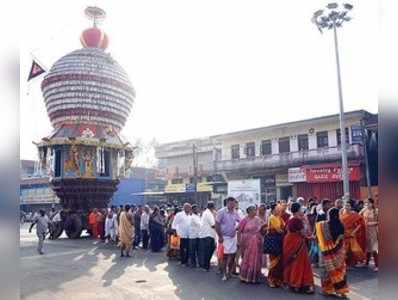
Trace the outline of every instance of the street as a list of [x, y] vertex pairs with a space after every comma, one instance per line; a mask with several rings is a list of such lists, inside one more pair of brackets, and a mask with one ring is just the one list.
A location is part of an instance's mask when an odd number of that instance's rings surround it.
[[[20, 249], [21, 299], [37, 300], [56, 299], [71, 299], [75, 300], [92, 299], [204, 299], [324, 299], [319, 290], [320, 281], [318, 276], [315, 277], [317, 288], [316, 295], [299, 295], [280, 289], [270, 289], [265, 284], [249, 285], [242, 283], [236, 278], [224, 283], [213, 269], [209, 273], [196, 269], [190, 269], [178, 265], [176, 261], [168, 261], [164, 253], [153, 253], [140, 249], [134, 252], [131, 258], [120, 258], [118, 248], [113, 245], [109, 245], [86, 238], [75, 240], [69, 240], [63, 236], [59, 239], [54, 241], [46, 240], [44, 249], [45, 255], [39, 256], [36, 251], [37, 239], [35, 232], [28, 234], [28, 224], [21, 226], [20, 235]], [[349, 271], [348, 280], [351, 289], [350, 299], [377, 299], [378, 291], [377, 274], [367, 269], [357, 269]]]

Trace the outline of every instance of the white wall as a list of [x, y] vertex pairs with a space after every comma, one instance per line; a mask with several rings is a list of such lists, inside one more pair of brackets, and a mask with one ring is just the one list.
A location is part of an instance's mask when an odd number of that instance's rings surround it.
[[[240, 158], [245, 158], [244, 149], [246, 142], [255, 142], [256, 148], [256, 156], [261, 156], [261, 141], [264, 140], [271, 139], [272, 149], [272, 154], [279, 154], [278, 138], [283, 137], [290, 136], [290, 148], [291, 152], [298, 151], [298, 140], [297, 136], [300, 134], [308, 134], [309, 149], [316, 149], [317, 147], [316, 132], [321, 131], [328, 131], [329, 146], [332, 147], [337, 146], [337, 140], [336, 131], [339, 127], [339, 121], [337, 117], [335, 120], [318, 122], [318, 124], [309, 123], [298, 126], [289, 127], [289, 126], [272, 129], [259, 129], [257, 132], [241, 133], [234, 135], [219, 136], [217, 140], [221, 142], [222, 152], [222, 160], [231, 160], [231, 145], [240, 144]], [[346, 118], [346, 127], [350, 128], [352, 124], [357, 124], [360, 120], [357, 118]], [[314, 134], [309, 133], [310, 128], [314, 128]], [[351, 141], [351, 129], [350, 131], [350, 143]]]

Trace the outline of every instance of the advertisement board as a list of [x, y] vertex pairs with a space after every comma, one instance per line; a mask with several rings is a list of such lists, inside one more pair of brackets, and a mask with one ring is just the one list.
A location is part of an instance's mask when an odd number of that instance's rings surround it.
[[186, 185], [184, 184], [168, 184], [167, 186], [166, 184], [165, 191], [167, 193], [184, 193], [186, 190]]
[[206, 182], [202, 182], [197, 184], [197, 191], [200, 192], [212, 192], [213, 190], [212, 185], [211, 185]]
[[297, 167], [293, 168], [289, 168], [288, 171], [288, 180], [290, 183], [299, 182], [306, 182], [306, 174], [304, 169], [300, 167]]
[[243, 212], [246, 212], [246, 208], [251, 205], [260, 205], [260, 179], [248, 179], [246, 180], [236, 180], [228, 181], [228, 196], [232, 196], [239, 201], [239, 206]]
[[[306, 176], [307, 182], [311, 183], [322, 182], [336, 182], [342, 180], [341, 169], [340, 165], [335, 167], [330, 167], [308, 168], [306, 171]], [[360, 181], [360, 168], [357, 166], [348, 167], [349, 171], [349, 181]]]

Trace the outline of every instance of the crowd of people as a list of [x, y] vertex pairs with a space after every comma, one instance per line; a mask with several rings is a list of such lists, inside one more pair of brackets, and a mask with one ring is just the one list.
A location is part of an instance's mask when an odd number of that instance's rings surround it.
[[[232, 277], [237, 276], [245, 283], [266, 283], [272, 288], [286, 287], [295, 292], [311, 294], [315, 292], [313, 267], [321, 268], [321, 285], [323, 294], [345, 297], [349, 291], [346, 273], [350, 267], [367, 267], [373, 257], [373, 270], [378, 271], [378, 211], [373, 200], [343, 202], [340, 198], [335, 201], [299, 198], [287, 201], [282, 200], [269, 205], [249, 206], [243, 213], [236, 199], [230, 197], [224, 200], [224, 207], [217, 211], [213, 202], [208, 202], [207, 207], [203, 209], [194, 204], [185, 203], [183, 207], [133, 206], [128, 205], [101, 210], [93, 209], [88, 216], [89, 231], [93, 238], [120, 246], [120, 257], [129, 257], [133, 249], [141, 248], [159, 252], [166, 246], [169, 260], [178, 260], [181, 265], [192, 268], [200, 268], [206, 271], [210, 271], [212, 257], [216, 253], [217, 261], [217, 270], [224, 282]], [[31, 229], [36, 222], [41, 236], [45, 227], [41, 225], [47, 222], [42, 214], [32, 224]], [[262, 272], [268, 268], [267, 274]]]

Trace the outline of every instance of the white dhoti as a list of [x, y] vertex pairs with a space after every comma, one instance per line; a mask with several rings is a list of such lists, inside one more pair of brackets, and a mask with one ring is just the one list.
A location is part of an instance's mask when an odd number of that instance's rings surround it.
[[224, 236], [223, 238], [224, 254], [235, 254], [237, 251], [237, 237], [230, 237]]

